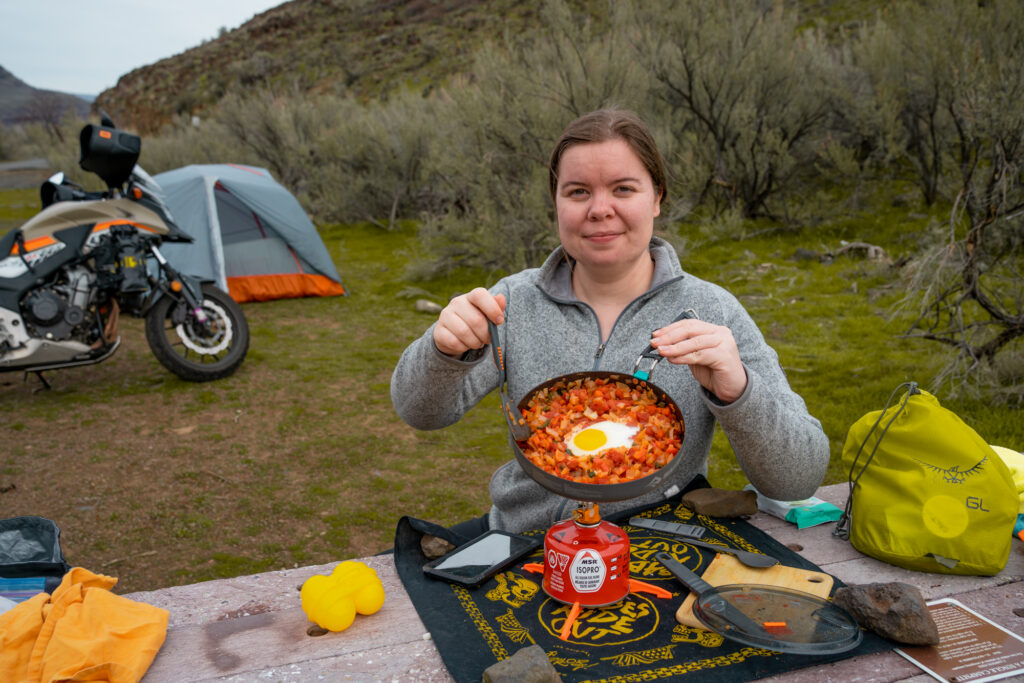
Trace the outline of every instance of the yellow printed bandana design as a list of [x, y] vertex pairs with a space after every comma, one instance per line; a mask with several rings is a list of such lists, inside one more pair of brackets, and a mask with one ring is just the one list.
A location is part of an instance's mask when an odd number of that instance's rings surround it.
[[535, 582], [513, 571], [508, 571], [494, 576], [497, 585], [485, 594], [486, 599], [493, 601], [501, 601], [515, 608], [521, 607], [530, 601], [540, 590], [540, 586]]
[[685, 539], [652, 532], [651, 536], [636, 539], [630, 546], [630, 578], [646, 581], [656, 580], [675, 581], [671, 573], [659, 562], [655, 558], [656, 553], [663, 552], [671, 554], [698, 574], [702, 574], [713, 558], [710, 554], [706, 558], [692, 546], [685, 545]]
[[528, 629], [521, 624], [510, 608], [504, 615], [499, 615], [496, 619], [501, 631], [514, 642], [520, 644], [525, 644], [533, 641]]
[[[583, 609], [573, 624], [567, 642], [590, 647], [620, 645], [641, 640], [655, 631], [659, 623], [659, 610], [647, 596], [632, 593], [617, 604], [607, 607]], [[568, 616], [571, 606], [549, 598], [544, 601], [539, 608], [538, 617], [541, 624], [551, 635], [558, 637]]]
[[649, 665], [661, 661], [673, 660], [674, 656], [673, 652], [674, 646], [666, 646], [647, 650], [626, 652], [612, 657], [604, 658], [603, 659], [621, 667], [634, 667], [640, 665]]
[[724, 637], [714, 632], [702, 629], [679, 624], [673, 629], [672, 642], [677, 643], [694, 643], [706, 647], [720, 647], [724, 642]]

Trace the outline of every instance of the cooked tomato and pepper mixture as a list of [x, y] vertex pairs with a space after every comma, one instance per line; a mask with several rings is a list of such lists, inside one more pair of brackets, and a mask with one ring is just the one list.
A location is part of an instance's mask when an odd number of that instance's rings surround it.
[[[672, 407], [658, 398], [650, 386], [632, 378], [624, 382], [609, 378], [574, 379], [567, 384], [561, 382], [540, 391], [532, 397], [522, 414], [533, 433], [522, 446], [523, 454], [534, 464], [546, 472], [571, 481], [595, 484], [612, 484], [628, 482], [647, 476], [664, 466], [674, 457], [681, 447], [683, 428]], [[575, 454], [569, 440], [583, 428], [603, 422], [615, 422], [635, 430], [631, 445], [616, 445], [583, 455]]]

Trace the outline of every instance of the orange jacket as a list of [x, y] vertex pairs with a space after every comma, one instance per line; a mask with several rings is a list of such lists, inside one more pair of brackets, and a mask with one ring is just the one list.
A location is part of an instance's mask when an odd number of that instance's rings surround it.
[[135, 683], [142, 678], [165, 639], [168, 620], [168, 611], [147, 604], [133, 601], [109, 592], [118, 580], [77, 567], [69, 571], [53, 594], [41, 593], [0, 615], [0, 680], [12, 683], [46, 683], [62, 681], [88, 681], [114, 683]]

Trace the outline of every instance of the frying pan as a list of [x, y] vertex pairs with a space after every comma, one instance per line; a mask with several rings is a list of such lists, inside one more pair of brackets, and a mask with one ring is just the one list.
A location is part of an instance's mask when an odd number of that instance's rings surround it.
[[811, 594], [777, 586], [750, 584], [735, 584], [713, 587], [666, 552], [659, 552], [654, 557], [696, 595], [692, 613], [705, 627], [731, 640], [747, 645], [784, 653], [813, 655], [842, 653], [855, 648], [863, 638], [862, 630], [850, 614], [835, 604]]
[[[602, 371], [577, 372], [552, 378], [531, 389], [513, 410], [506, 390], [507, 380], [506, 362], [499, 339], [497, 326], [489, 322], [492, 351], [499, 374], [499, 392], [502, 402], [502, 410], [513, 438], [515, 458], [527, 474], [543, 487], [563, 497], [580, 501], [607, 502], [631, 499], [656, 489], [669, 480], [681, 460], [681, 449], [664, 467], [649, 475], [632, 481], [614, 484], [590, 484], [571, 481], [546, 472], [532, 463], [523, 453], [521, 444], [530, 436], [529, 426], [518, 423], [523, 411], [536, 394], [557, 384], [580, 380], [595, 379], [636, 384], [641, 389], [650, 389], [663, 404], [671, 408], [685, 435], [685, 423], [680, 409], [667, 393], [649, 381], [650, 375], [662, 356], [650, 345], [637, 359], [632, 375], [620, 372]], [[696, 314], [687, 310], [675, 320], [694, 318]], [[645, 359], [651, 362], [648, 368], [640, 369]]]

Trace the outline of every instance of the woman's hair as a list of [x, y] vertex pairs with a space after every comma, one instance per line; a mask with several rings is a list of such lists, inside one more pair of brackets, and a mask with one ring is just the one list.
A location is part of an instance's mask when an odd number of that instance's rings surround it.
[[651, 177], [656, 191], [660, 192], [661, 202], [667, 198], [667, 181], [664, 161], [648, 128], [637, 115], [629, 111], [613, 109], [603, 109], [588, 113], [578, 118], [568, 125], [557, 142], [549, 162], [549, 182], [552, 199], [556, 199], [558, 179], [558, 167], [562, 156], [566, 150], [577, 144], [596, 143], [619, 139], [623, 140], [639, 158]]

